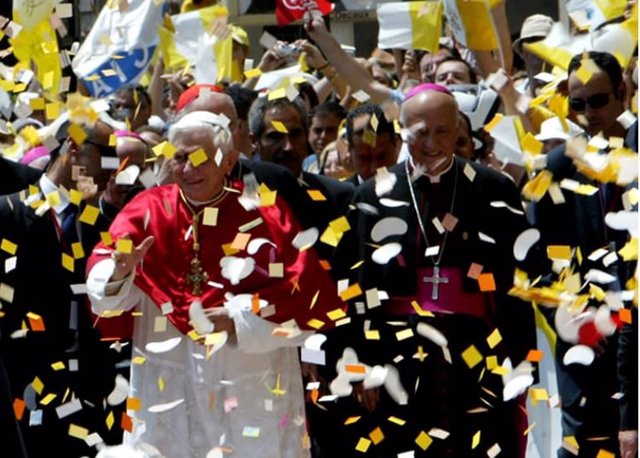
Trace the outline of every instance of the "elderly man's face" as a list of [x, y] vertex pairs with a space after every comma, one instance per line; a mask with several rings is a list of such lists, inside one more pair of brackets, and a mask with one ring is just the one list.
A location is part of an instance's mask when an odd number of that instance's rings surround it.
[[617, 134], [623, 136], [623, 132], [615, 132], [621, 128], [617, 122], [617, 118], [624, 110], [624, 87], [613, 88], [609, 76], [603, 71], [593, 75], [587, 83], [582, 82], [575, 72], [570, 75], [568, 84], [570, 104], [572, 119], [581, 124], [579, 115], [584, 115], [587, 123], [584, 128], [591, 136], [603, 131], [605, 137]]
[[426, 91], [415, 96], [406, 102], [403, 107], [405, 127], [408, 132], [408, 145], [410, 153], [415, 163], [425, 167], [429, 174], [437, 174], [447, 169], [456, 150], [456, 143], [459, 136], [459, 127], [457, 106], [453, 97], [447, 94], [431, 91]]
[[[296, 177], [302, 173], [302, 162], [307, 154], [307, 133], [299, 113], [293, 105], [285, 105], [277, 106], [266, 111], [264, 115], [264, 130], [261, 136], [257, 139], [257, 147], [263, 161], [273, 162], [288, 168]], [[283, 124], [287, 132], [281, 132], [274, 126], [274, 122]]]
[[[233, 153], [222, 156], [220, 162], [216, 164], [216, 151], [211, 134], [208, 129], [193, 129], [179, 132], [175, 136], [173, 144], [177, 149], [171, 161], [172, 172], [175, 181], [180, 187], [187, 197], [193, 200], [203, 202], [209, 200], [222, 190], [226, 174], [231, 172], [236, 161], [236, 157]], [[196, 167], [188, 156], [200, 149], [204, 150], [207, 160]]]

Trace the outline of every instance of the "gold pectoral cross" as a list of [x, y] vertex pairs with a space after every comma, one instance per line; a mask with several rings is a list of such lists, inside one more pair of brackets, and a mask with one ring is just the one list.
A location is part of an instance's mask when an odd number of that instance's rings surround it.
[[191, 262], [191, 274], [187, 275], [186, 279], [187, 283], [193, 284], [193, 295], [198, 296], [202, 293], [202, 285], [208, 281], [209, 276], [207, 272], [202, 269], [201, 263], [198, 257], [194, 257]]

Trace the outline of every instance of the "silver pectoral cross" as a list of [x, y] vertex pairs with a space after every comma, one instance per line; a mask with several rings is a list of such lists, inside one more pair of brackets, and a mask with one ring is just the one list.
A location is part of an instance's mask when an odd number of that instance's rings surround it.
[[445, 284], [449, 282], [449, 278], [442, 276], [442, 278], [439, 274], [439, 270], [440, 272], [439, 266], [434, 266], [433, 271], [433, 276], [425, 276], [422, 281], [426, 283], [430, 283], [433, 285], [431, 298], [433, 300], [437, 300], [439, 296], [438, 295], [439, 284], [441, 283]]

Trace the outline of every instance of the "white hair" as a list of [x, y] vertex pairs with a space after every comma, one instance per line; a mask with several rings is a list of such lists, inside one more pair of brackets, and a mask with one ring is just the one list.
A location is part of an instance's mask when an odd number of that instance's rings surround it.
[[230, 121], [226, 116], [204, 111], [193, 111], [181, 117], [169, 127], [168, 138], [170, 143], [174, 143], [175, 137], [180, 133], [198, 130], [205, 130], [209, 133], [213, 143], [214, 149], [220, 149], [224, 155], [232, 151], [234, 146], [232, 136], [228, 126]]

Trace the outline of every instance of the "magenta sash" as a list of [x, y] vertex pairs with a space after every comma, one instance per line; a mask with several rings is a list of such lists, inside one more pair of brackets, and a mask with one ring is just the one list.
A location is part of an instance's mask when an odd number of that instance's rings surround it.
[[413, 299], [419, 304], [422, 310], [439, 313], [454, 314], [465, 314], [481, 318], [486, 318], [490, 316], [490, 305], [491, 295], [479, 292], [465, 292], [463, 288], [463, 270], [455, 268], [440, 268], [439, 277], [447, 282], [438, 282], [438, 299], [433, 299], [434, 283], [423, 281], [427, 277], [434, 277], [433, 268], [422, 268], [417, 270], [417, 285], [415, 297], [395, 297], [383, 302], [383, 310], [386, 315], [409, 315], [418, 313], [412, 304]]

